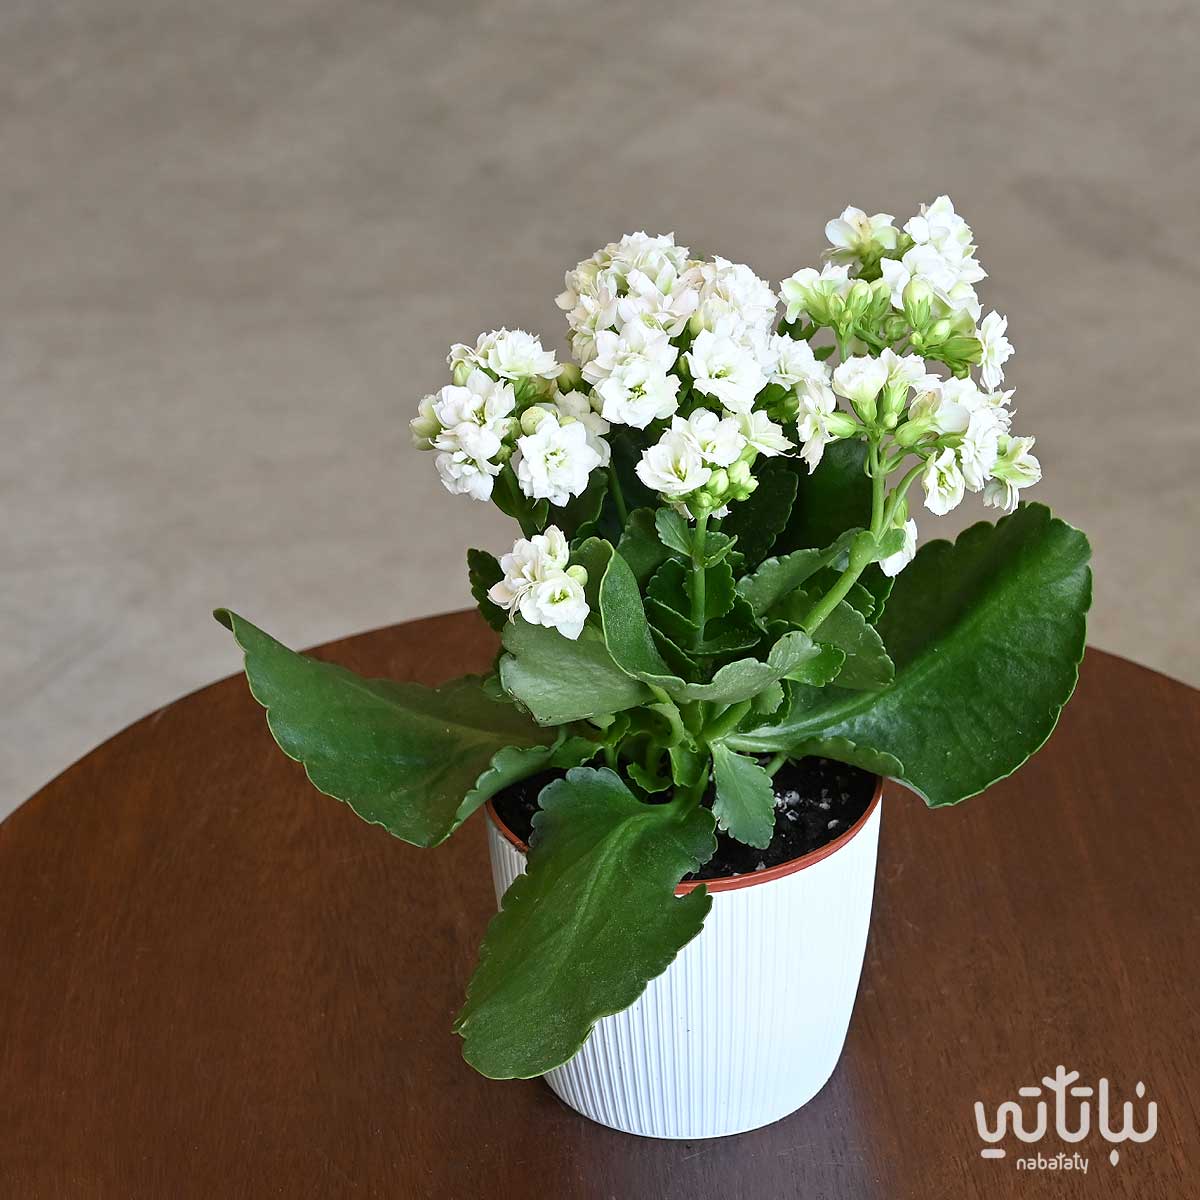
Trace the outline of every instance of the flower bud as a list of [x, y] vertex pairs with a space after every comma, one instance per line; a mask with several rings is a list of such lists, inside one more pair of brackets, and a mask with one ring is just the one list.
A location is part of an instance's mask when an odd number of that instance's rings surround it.
[[557, 378], [557, 384], [560, 391], [566, 393], [577, 389], [582, 379], [580, 368], [574, 363], [567, 363], [562, 365], [560, 372]]
[[919, 279], [912, 279], [905, 287], [902, 294], [902, 303], [905, 316], [914, 329], [923, 329], [929, 322], [930, 310], [933, 294], [929, 286]]
[[857, 432], [859, 427], [852, 417], [845, 413], [836, 411], [827, 416], [825, 420], [828, 430], [834, 437], [841, 438], [852, 436]]
[[848, 315], [855, 319], [859, 318], [866, 312], [872, 301], [872, 292], [871, 285], [864, 280], [858, 279], [851, 286], [845, 298], [845, 309]]
[[723, 496], [729, 486], [730, 478], [729, 473], [724, 469], [719, 468], [713, 471], [705, 487], [705, 491], [715, 498]]
[[419, 449], [430, 449], [430, 440], [441, 432], [441, 425], [433, 411], [434, 397], [426, 396], [420, 403], [417, 416], [410, 421], [410, 430], [414, 446]]
[[567, 567], [565, 573], [576, 581], [582, 586], [586, 586], [588, 582], [588, 574], [586, 568], [581, 565], [576, 564]]
[[748, 462], [738, 459], [729, 469], [728, 473], [730, 482], [734, 485], [740, 487], [744, 486], [752, 477], [750, 466]]
[[932, 425], [932, 420], [926, 417], [906, 422], [897, 429], [895, 435], [896, 442], [904, 448], [909, 449], [913, 447], [930, 432]]
[[468, 379], [475, 368], [474, 364], [468, 362], [464, 360], [457, 361], [453, 368], [452, 375], [453, 383], [458, 386], [465, 386]]
[[952, 330], [952, 324], [949, 319], [943, 318], [935, 322], [928, 331], [930, 340], [934, 342], [942, 342], [951, 336]]
[[529, 408], [521, 415], [519, 423], [521, 431], [526, 435], [533, 435], [545, 419], [552, 415], [547, 409], [534, 405]]

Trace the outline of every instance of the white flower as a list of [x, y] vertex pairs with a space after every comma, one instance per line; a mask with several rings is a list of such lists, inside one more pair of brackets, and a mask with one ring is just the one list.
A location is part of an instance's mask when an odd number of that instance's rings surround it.
[[827, 381], [829, 377], [829, 366], [815, 357], [811, 344], [805, 340], [792, 338], [785, 335], [775, 335], [769, 343], [774, 366], [770, 382], [789, 388], [810, 380]]
[[886, 367], [886, 386], [890, 388], [903, 387], [906, 391], [924, 380], [928, 374], [925, 362], [919, 355], [911, 354], [902, 356], [898, 355], [890, 348], [884, 348], [878, 359]]
[[605, 279], [613, 285], [614, 292], [624, 293], [628, 276], [637, 270], [655, 279], [665, 265], [669, 265], [677, 271], [684, 271], [688, 258], [688, 249], [675, 245], [674, 234], [650, 236], [643, 232], [624, 235], [618, 242], [608, 244], [566, 274], [564, 292], [555, 300], [559, 307], [568, 313], [578, 305], [582, 297], [594, 295], [600, 280]]
[[524, 331], [501, 329], [490, 335], [491, 341], [484, 353], [484, 365], [501, 378], [516, 379], [531, 377], [555, 379], [560, 369], [554, 352], [543, 349], [540, 339]]
[[677, 407], [678, 377], [667, 374], [677, 358], [677, 351], [663, 332], [635, 321], [619, 334], [610, 330], [599, 333], [596, 339], [597, 356], [583, 367], [583, 377], [593, 384], [601, 402], [601, 413], [606, 421], [643, 428], [653, 420], [673, 415]]
[[924, 491], [926, 508], [936, 515], [945, 515], [956, 507], [962, 501], [964, 494], [964, 482], [954, 450], [948, 448], [929, 458], [921, 478]]
[[515, 542], [512, 551], [502, 556], [499, 564], [505, 576], [488, 590], [488, 596], [493, 602], [514, 612], [524, 594], [534, 585], [563, 573], [569, 563], [569, 548], [566, 538], [557, 526], [550, 525], [545, 532], [529, 539], [521, 538]]
[[511, 384], [498, 382], [478, 368], [471, 372], [463, 386], [449, 385], [442, 388], [429, 406], [429, 415], [441, 428], [429, 441], [432, 448], [454, 455], [461, 453], [481, 463], [492, 458], [499, 450], [509, 428], [509, 418], [515, 407], [515, 396]]
[[904, 540], [901, 550], [880, 560], [879, 565], [883, 573], [889, 577], [893, 577], [899, 574], [915, 555], [917, 542], [917, 528], [915, 520], [909, 519], [903, 524]]
[[801, 442], [801, 454], [811, 473], [820, 463], [826, 445], [842, 436], [831, 429], [831, 419], [835, 415], [837, 404], [836, 397], [828, 385], [822, 382], [809, 381], [800, 389], [797, 432]]
[[972, 231], [963, 218], [955, 212], [954, 207], [948, 196], [942, 195], [929, 205], [922, 204], [919, 215], [912, 218], [904, 225], [904, 230], [917, 245], [931, 244], [940, 254], [953, 259], [968, 257], [974, 253], [975, 248], [972, 244]]
[[560, 416], [560, 424], [569, 424], [571, 419], [582, 424], [587, 432], [587, 444], [599, 457], [600, 467], [607, 467], [611, 460], [611, 449], [606, 437], [611, 428], [610, 423], [592, 408], [590, 397], [577, 391], [556, 394], [554, 404]]
[[704, 465], [699, 448], [690, 433], [672, 429], [664, 433], [658, 442], [644, 451], [636, 469], [639, 479], [650, 489], [670, 498], [687, 495], [707, 483], [712, 473], [710, 468]]
[[570, 574], [562, 573], [553, 578], [537, 583], [522, 595], [519, 608], [521, 616], [529, 623], [557, 629], [559, 633], [573, 641], [580, 636], [590, 610], [582, 584]]
[[591, 471], [601, 463], [601, 456], [588, 443], [588, 431], [580, 421], [562, 426], [554, 415], [547, 414], [540, 422], [533, 434], [518, 437], [512, 461], [522, 492], [532, 499], [547, 499], [552, 505], [561, 506], [585, 490]]
[[768, 381], [757, 357], [751, 348], [727, 335], [705, 330], [699, 333], [686, 357], [695, 389], [719, 400], [731, 412], [749, 412], [753, 406], [754, 399]]
[[598, 282], [595, 291], [578, 297], [577, 302], [567, 315], [568, 323], [572, 331], [570, 340], [573, 354], [581, 365], [590, 362], [596, 355], [596, 336], [603, 331], [613, 329], [618, 322], [618, 296], [614, 282], [605, 278]]
[[1007, 327], [1007, 318], [992, 310], [981, 322], [978, 329], [979, 339], [982, 345], [981, 378], [984, 385], [991, 390], [997, 388], [1004, 379], [1003, 365], [1013, 354], [1013, 347], [1005, 335]]
[[492, 462], [476, 460], [463, 451], [442, 451], [435, 457], [435, 466], [446, 489], [453, 494], [466, 494], [479, 501], [486, 501], [490, 499], [493, 487], [493, 478], [501, 472], [501, 466]]
[[989, 410], [990, 417], [998, 423], [1002, 432], [1007, 432], [1011, 423], [1011, 413], [1006, 406], [1013, 393], [1012, 391], [986, 393], [981, 391], [975, 381], [969, 377], [961, 379], [951, 378], [941, 382], [940, 387], [946, 403], [965, 410], [970, 415], [981, 409]]
[[544, 533], [515, 543], [512, 551], [501, 558], [500, 566], [505, 576], [488, 590], [489, 599], [513, 613], [519, 612], [530, 623], [555, 628], [572, 640], [579, 637], [589, 611], [582, 585], [573, 575], [568, 574], [569, 550], [565, 535], [555, 526], [549, 526]]
[[742, 329], [749, 328], [766, 334], [774, 324], [777, 302], [776, 297], [769, 284], [757, 276], [750, 267], [716, 256], [713, 261], [694, 264], [686, 274], [686, 283], [698, 291], [698, 306], [692, 322], [693, 330], [716, 330], [720, 325], [727, 334], [736, 338]]
[[716, 413], [706, 409], [699, 409], [688, 418], [675, 417], [672, 422], [671, 431], [689, 435], [695, 444], [703, 462], [720, 467], [728, 467], [739, 458], [746, 444], [746, 440], [741, 434], [737, 421], [731, 418], [722, 418]]
[[851, 285], [848, 266], [828, 263], [819, 272], [812, 268], [802, 268], [780, 284], [780, 298], [786, 306], [786, 321], [793, 323], [817, 304], [820, 296], [834, 294], [844, 297]]
[[999, 453], [992, 469], [992, 477], [986, 485], [984, 492], [984, 504], [1010, 511], [1016, 508], [1021, 489], [1035, 484], [1040, 481], [1042, 474], [1040, 463], [1031, 452], [1035, 439], [1030, 437], [1011, 437], [1003, 434], [1000, 439]]
[[753, 449], [767, 457], [773, 457], [794, 449], [794, 445], [784, 434], [782, 427], [769, 419], [766, 413], [759, 409], [749, 413], [739, 414], [737, 418], [742, 436]]
[[899, 232], [893, 227], [893, 215], [881, 213], [868, 217], [863, 210], [853, 207], [847, 207], [838, 218], [828, 222], [825, 227], [826, 236], [831, 244], [832, 249], [826, 252], [830, 260], [839, 263], [852, 263], [861, 258], [875, 257], [883, 250], [895, 249]]
[[668, 262], [663, 264], [657, 276], [652, 277], [639, 270], [631, 271], [626, 282], [628, 293], [617, 302], [618, 324], [622, 328], [630, 322], [639, 321], [653, 329], [662, 331], [672, 338], [680, 335], [699, 304], [699, 292]]
[[882, 276], [889, 289], [893, 306], [900, 310], [903, 306], [903, 290], [912, 279], [921, 279], [951, 312], [965, 310], [977, 321], [981, 308], [973, 284], [987, 275], [973, 258], [955, 259], [946, 258], [932, 244], [926, 243], [911, 247], [900, 260], [883, 258], [880, 263]]
[[865, 419], [873, 418], [875, 401], [889, 377], [889, 363], [880, 358], [865, 356], [853, 356], [840, 363], [833, 373], [832, 380], [833, 390], [850, 401]]
[[990, 476], [998, 456], [1000, 435], [1003, 431], [1002, 420], [997, 416], [998, 410], [988, 405], [981, 405], [970, 412], [968, 425], [958, 449], [958, 462], [967, 488], [974, 492], [981, 491]]
[[966, 407], [950, 399], [946, 392], [944, 382], [930, 374], [918, 383], [918, 391], [909, 408], [908, 417], [910, 421], [919, 422], [928, 421], [931, 428], [941, 435], [964, 433], [967, 429], [970, 414]]

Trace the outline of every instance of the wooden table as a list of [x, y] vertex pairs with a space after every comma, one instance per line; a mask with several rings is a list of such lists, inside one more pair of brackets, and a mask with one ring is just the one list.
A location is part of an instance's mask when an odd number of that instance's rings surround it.
[[[434, 852], [407, 847], [315, 791], [274, 746], [241, 677], [220, 682], [152, 714], [88, 755], [21, 807], [0, 829], [0, 1194], [2, 1198], [361, 1197], [859, 1197], [1200, 1196], [1198, 988], [1200, 806], [1195, 791], [1200, 692], [1122, 660], [1093, 650], [1054, 740], [1015, 778], [957, 809], [931, 812], [898, 788], [886, 795], [874, 922], [857, 1007], [842, 1062], [824, 1091], [799, 1113], [767, 1129], [725, 1140], [672, 1143], [637, 1139], [591, 1124], [563, 1106], [541, 1082], [488, 1082], [465, 1067], [450, 1029], [493, 901], [479, 819]], [[1000, 1161], [982, 1160], [972, 1104], [996, 1106], [1063, 1063], [1091, 1083], [1105, 1075], [1123, 1100], [1142, 1079], [1159, 1108], [1159, 1134], [1147, 1144], [1127, 1143], [1115, 1168], [1101, 1137], [1064, 1147], [1055, 1134]], [[433, 683], [489, 664], [494, 638], [474, 616], [456, 613], [347, 639], [316, 652], [359, 671]], [[1016, 1155], [1083, 1154], [1088, 1174], [1019, 1170]]]

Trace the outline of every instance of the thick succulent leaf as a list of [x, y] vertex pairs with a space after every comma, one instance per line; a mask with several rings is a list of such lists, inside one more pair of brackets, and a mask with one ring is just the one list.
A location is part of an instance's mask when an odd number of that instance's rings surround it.
[[631, 512], [616, 549], [629, 566], [639, 584], [643, 585], [669, 556], [669, 552], [659, 538], [655, 523], [655, 510], [644, 508]]
[[[670, 559], [658, 568], [648, 585], [647, 596], [685, 616], [690, 619], [695, 578], [692, 569], [677, 559]], [[704, 604], [705, 622], [712, 621], [727, 614], [733, 605], [736, 594], [732, 569], [727, 560], [703, 569], [705, 585]]]
[[737, 590], [750, 604], [756, 614], [764, 614], [818, 572], [843, 559], [848, 552], [850, 543], [859, 530], [853, 529], [847, 531], [829, 545], [820, 549], [807, 548], [794, 551], [786, 555], [765, 560], [753, 574], [747, 575], [738, 581]]
[[679, 699], [708, 701], [727, 705], [751, 698], [783, 678], [794, 679], [820, 687], [835, 678], [844, 660], [842, 652], [831, 646], [819, 646], [806, 633], [797, 630], [788, 632], [774, 644], [765, 662], [755, 659], [741, 659], [719, 669], [708, 684], [684, 684], [671, 693]]
[[496, 631], [501, 631], [508, 622], [508, 612], [490, 600], [487, 595], [489, 588], [503, 578], [503, 572], [496, 558], [488, 552], [478, 549], [469, 549], [467, 555], [469, 584], [471, 592], [485, 621]]
[[859, 746], [842, 737], [807, 740], [788, 752], [793, 759], [809, 756], [818, 756], [850, 764], [877, 775], [899, 779], [903, 777], [903, 765], [894, 756], [865, 747]]
[[[846, 660], [834, 682], [837, 686], [851, 689], [874, 690], [887, 686], [894, 678], [895, 670], [878, 630], [851, 604], [843, 599], [812, 634], [815, 641], [836, 646], [846, 654]], [[798, 624], [815, 600], [801, 590], [791, 595], [781, 608], [788, 618]]]
[[557, 725], [638, 706], [652, 699], [650, 691], [614, 662], [599, 631], [587, 625], [577, 640], [567, 639], [555, 629], [532, 625], [520, 618], [507, 624], [502, 637], [505, 653], [500, 662], [500, 679], [506, 691], [523, 705], [540, 725]]
[[824, 547], [832, 543], [848, 529], [869, 527], [872, 509], [871, 482], [865, 472], [866, 450], [864, 443], [856, 440], [842, 440], [828, 446], [816, 471], [809, 473], [800, 459], [783, 459], [797, 475], [798, 489], [788, 525], [777, 539], [774, 548], [777, 555], [801, 548]]
[[880, 692], [852, 693], [835, 687], [822, 696], [802, 688], [793, 693], [790, 712], [781, 721], [739, 733], [727, 740], [732, 748], [747, 751], [798, 750], [818, 739], [845, 738], [856, 746], [891, 755], [903, 763], [903, 780], [933, 806], [958, 803], [1015, 771], [1049, 736], [1076, 683], [1091, 595], [1090, 550], [1085, 536], [1038, 505], [1028, 505], [993, 525], [981, 522], [965, 531], [954, 544], [940, 540], [925, 545], [898, 579], [878, 628], [897, 668], [895, 682]]
[[527, 871], [505, 893], [502, 909], [490, 923], [455, 1031], [464, 1038], [463, 1057], [479, 1072], [493, 1078], [531, 1078], [565, 1063], [578, 1051], [599, 1019], [629, 1007], [700, 930], [712, 902], [702, 886], [676, 898], [675, 887], [685, 874], [697, 870], [715, 851], [713, 814], [699, 806], [685, 810], [638, 802], [613, 771], [579, 768], [542, 790]]
[[775, 816], [773, 783], [766, 771], [753, 759], [730, 750], [726, 745], [719, 743], [712, 747], [715, 788], [713, 810], [719, 826], [738, 841], [762, 849], [769, 845], [773, 836]]
[[365, 679], [341, 667], [295, 653], [235, 613], [217, 609], [216, 618], [232, 632], [245, 654], [245, 669], [252, 694], [266, 710], [270, 731], [286, 755], [302, 763], [315, 788], [346, 803], [362, 818], [417, 846], [431, 846], [445, 839], [472, 809], [465, 799], [491, 771], [513, 769], [511, 752], [546, 747], [554, 735], [534, 724], [510, 702], [491, 699], [476, 678], [461, 679], [436, 690], [412, 683]]
[[666, 548], [686, 557], [691, 556], [692, 534], [686, 521], [674, 509], [660, 508], [655, 515], [656, 528], [661, 542]]
[[572, 768], [589, 761], [600, 750], [600, 743], [583, 737], [560, 736], [559, 740], [550, 745], [527, 747], [505, 747], [493, 755], [489, 766], [479, 777], [474, 786], [464, 798], [457, 811], [457, 823], [461, 823], [488, 800], [513, 783], [547, 770]]
[[620, 555], [613, 553], [599, 588], [599, 605], [605, 641], [613, 661], [630, 675], [646, 683], [663, 688], [673, 694], [672, 689], [682, 686], [683, 680], [671, 671], [657, 649], [647, 621], [640, 589], [631, 570]]
[[744, 555], [748, 565], [756, 565], [769, 553], [776, 538], [788, 523], [796, 497], [799, 478], [795, 469], [784, 459], [762, 460], [757, 473], [759, 486], [746, 500], [734, 503], [721, 525], [721, 531], [736, 538], [739, 551]]
[[[868, 566], [854, 586], [847, 599], [873, 623], [877, 623], [883, 612], [895, 582], [894, 577], [885, 575], [876, 563]], [[869, 599], [869, 605], [863, 601], [864, 597]]]

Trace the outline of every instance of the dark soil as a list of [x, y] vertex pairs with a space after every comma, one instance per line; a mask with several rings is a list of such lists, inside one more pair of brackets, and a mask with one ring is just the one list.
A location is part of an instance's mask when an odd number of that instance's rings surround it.
[[[776, 816], [773, 840], [765, 850], [747, 846], [718, 831], [716, 854], [697, 872], [686, 879], [711, 879], [751, 873], [785, 863], [828, 844], [854, 825], [870, 805], [876, 782], [875, 776], [852, 766], [819, 757], [811, 757], [783, 765], [774, 777]], [[539, 792], [552, 780], [563, 777], [563, 771], [550, 771], [520, 781], [495, 796], [492, 804], [505, 825], [528, 845]]]

